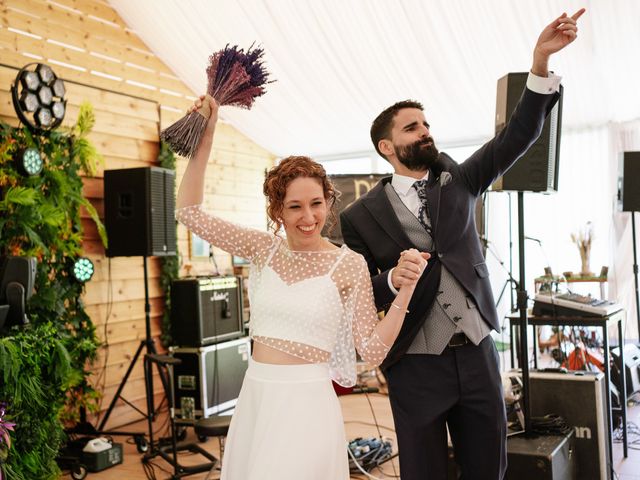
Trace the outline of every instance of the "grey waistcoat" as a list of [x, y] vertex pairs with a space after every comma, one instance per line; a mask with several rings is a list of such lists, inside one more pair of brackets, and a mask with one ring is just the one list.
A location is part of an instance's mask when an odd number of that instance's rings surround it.
[[[441, 270], [441, 279], [436, 300], [427, 314], [421, 329], [417, 334], [406, 353], [413, 354], [441, 354], [454, 333], [463, 332], [476, 346], [490, 332], [490, 328], [480, 315], [473, 300], [455, 278], [443, 264]], [[387, 183], [385, 187], [385, 192], [407, 236], [420, 251], [433, 251], [433, 240], [416, 217], [404, 204], [391, 184]]]

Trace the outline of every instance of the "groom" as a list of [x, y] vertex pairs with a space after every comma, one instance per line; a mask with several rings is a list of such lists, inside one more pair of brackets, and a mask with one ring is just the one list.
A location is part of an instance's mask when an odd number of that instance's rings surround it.
[[368, 264], [378, 308], [387, 310], [401, 285], [419, 271], [419, 267], [403, 258], [400, 252], [410, 248], [418, 248], [429, 262], [417, 286], [400, 334], [382, 366], [388, 381], [390, 399], [399, 445], [402, 480], [447, 479], [447, 426], [463, 479], [502, 479], [506, 470], [506, 420], [497, 352], [489, 332], [500, 327], [486, 267], [475, 226], [475, 200], [526, 151], [539, 135], [546, 116], [557, 101], [560, 78], [548, 72], [548, 58], [576, 39], [576, 21], [585, 12], [582, 8], [571, 17], [563, 14], [542, 31], [533, 52], [533, 63], [526, 87], [509, 123], [503, 130], [460, 165], [437, 150], [420, 103], [407, 100], [388, 107], [372, 122], [371, 137], [376, 151], [394, 167], [394, 175], [385, 179], [341, 214], [342, 235], [348, 246], [363, 255]]

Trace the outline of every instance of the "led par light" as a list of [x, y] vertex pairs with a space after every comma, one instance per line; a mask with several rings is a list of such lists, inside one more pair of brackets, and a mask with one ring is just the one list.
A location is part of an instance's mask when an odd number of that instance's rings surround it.
[[39, 151], [34, 148], [25, 148], [27, 149], [20, 150], [15, 158], [17, 165], [17, 169], [24, 175], [33, 176], [41, 173], [43, 166], [43, 161]]
[[37, 111], [34, 118], [36, 127], [40, 129], [44, 129], [47, 130], [51, 128], [54, 120], [53, 119], [52, 114], [50, 109], [44, 107], [40, 107]]
[[34, 92], [30, 92], [25, 89], [22, 93], [20, 97], [20, 105], [22, 109], [28, 112], [35, 112], [39, 104], [38, 98]]
[[66, 112], [66, 100], [64, 96], [66, 92], [64, 82], [56, 76], [51, 67], [45, 64], [30, 63], [24, 66], [18, 73], [16, 79], [11, 88], [14, 108], [19, 119], [33, 131], [50, 131], [60, 125]]
[[89, 259], [85, 257], [81, 257], [76, 260], [74, 264], [73, 271], [74, 276], [79, 282], [84, 283], [90, 280], [94, 273], [94, 267], [93, 263]]

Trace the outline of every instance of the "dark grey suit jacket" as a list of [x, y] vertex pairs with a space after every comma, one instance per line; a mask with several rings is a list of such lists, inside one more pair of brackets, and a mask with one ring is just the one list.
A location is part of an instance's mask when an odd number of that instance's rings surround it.
[[[461, 164], [456, 163], [447, 154], [441, 153], [429, 176], [428, 203], [436, 250], [417, 286], [401, 331], [382, 367], [387, 367], [394, 363], [406, 352], [433, 303], [440, 279], [440, 265], [444, 264], [474, 299], [484, 320], [495, 329], [500, 329], [488, 273], [475, 225], [475, 207], [477, 198], [501, 175], [521, 157], [540, 134], [546, 116], [559, 98], [559, 94], [542, 95], [525, 88], [519, 103], [506, 127]], [[364, 256], [371, 274], [376, 304], [379, 309], [387, 309], [395, 296], [388, 287], [387, 279], [389, 270], [397, 264], [401, 251], [415, 247], [406, 235], [384, 191], [383, 185], [391, 181], [391, 177], [387, 177], [340, 215], [342, 233], [345, 243], [353, 250]]]

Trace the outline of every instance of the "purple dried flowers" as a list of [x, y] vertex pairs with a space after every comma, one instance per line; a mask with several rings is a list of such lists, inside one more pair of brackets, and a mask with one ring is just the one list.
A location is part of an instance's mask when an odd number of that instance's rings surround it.
[[[255, 99], [265, 93], [265, 85], [271, 82], [263, 61], [264, 50], [260, 48], [254, 48], [253, 44], [245, 51], [235, 46], [227, 46], [209, 57], [209, 65], [206, 71], [208, 81], [207, 94], [211, 96], [221, 105], [230, 105], [248, 109], [252, 107]], [[167, 143], [175, 153], [189, 158], [193, 156], [205, 129], [209, 114], [205, 113], [200, 110], [190, 113], [161, 132], [160, 138]]]

